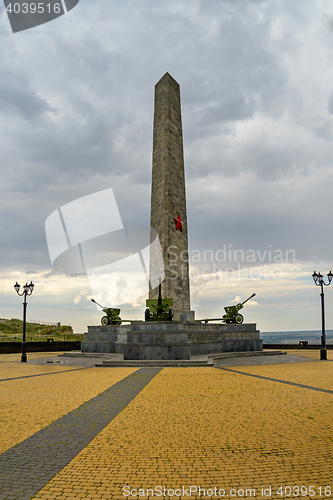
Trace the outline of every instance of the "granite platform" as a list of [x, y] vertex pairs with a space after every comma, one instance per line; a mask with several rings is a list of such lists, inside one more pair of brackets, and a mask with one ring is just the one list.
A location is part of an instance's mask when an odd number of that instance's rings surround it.
[[178, 321], [154, 322], [134, 321], [129, 324], [124, 325], [90, 326], [81, 345], [81, 353], [100, 353], [123, 354], [123, 360], [189, 360], [192, 356], [227, 352], [248, 351], [263, 351], [263, 342], [259, 337], [259, 332], [256, 328], [256, 324], [210, 324]]

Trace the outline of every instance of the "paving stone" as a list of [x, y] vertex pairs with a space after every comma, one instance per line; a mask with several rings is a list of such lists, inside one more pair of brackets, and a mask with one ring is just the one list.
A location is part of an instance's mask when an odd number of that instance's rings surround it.
[[333, 390], [315, 387], [307, 385], [289, 381], [267, 377], [238, 370], [234, 370], [227, 368], [218, 367], [218, 369], [225, 370], [231, 372], [248, 376], [262, 379], [285, 384], [312, 390], [322, 392], [333, 394]]
[[20, 379], [24, 379], [34, 377], [38, 377], [42, 376], [60, 374], [84, 369], [86, 368], [74, 368], [74, 369], [58, 371], [56, 372], [51, 372], [39, 374], [30, 375], [14, 377], [2, 379], [0, 379], [0, 382], [2, 382]]
[[5, 493], [6, 488], [10, 488], [10, 500], [28, 500], [36, 493], [62, 469], [116, 416], [130, 403], [161, 369], [159, 368], [142, 368], [117, 383], [94, 398], [43, 429], [21, 443], [8, 450], [0, 455], [0, 500], [9, 500], [9, 496]]
[[[57, 500], [68, 500], [79, 482], [86, 497], [101, 500], [123, 498], [122, 489], [126, 485], [136, 488], [152, 488], [159, 484], [171, 488], [194, 485], [207, 489], [211, 487], [256, 489], [256, 498], [262, 500], [261, 487], [274, 487], [275, 493], [271, 498], [287, 498], [289, 495], [276, 496], [277, 486], [309, 485], [324, 486], [332, 484], [329, 474], [333, 464], [332, 425], [332, 393], [307, 389], [309, 387], [329, 389], [333, 373], [333, 366], [330, 362], [315, 369], [316, 362], [288, 365], [247, 367], [242, 368], [242, 372], [254, 370], [259, 377], [245, 376], [237, 371], [218, 370], [214, 368], [164, 368], [140, 394], [86, 447], [48, 484], [48, 488], [56, 486], [66, 488], [68, 492], [57, 495]], [[50, 490], [44, 488], [36, 494], [35, 499], [46, 500]], [[290, 384], [277, 383], [270, 378], [282, 381], [286, 370]], [[199, 499], [199, 494], [193, 494], [191, 499]], [[99, 490], [104, 485], [106, 494]], [[144, 495], [136, 498], [148, 498]]]
[[[333, 450], [332, 437], [333, 433], [332, 418], [333, 363], [317, 362], [278, 365], [246, 366], [229, 371], [212, 368], [167, 368], [163, 370], [84, 448], [46, 484], [50, 458], [53, 454], [52, 449], [44, 453], [45, 468], [35, 456], [26, 464], [24, 449], [19, 453], [24, 474], [32, 474], [37, 465], [40, 469], [33, 479], [43, 479], [45, 485], [34, 495], [36, 500], [70, 500], [87, 498], [102, 500], [125, 499], [122, 490], [124, 485], [148, 488], [160, 484], [173, 488], [195, 484], [207, 489], [212, 486], [228, 488], [255, 488], [258, 500], [262, 499], [261, 488], [300, 485], [332, 486]], [[28, 480], [24, 484], [19, 480], [13, 482], [19, 491], [14, 498], [23, 499], [30, 486]], [[89, 373], [96, 384], [95, 372], [109, 380], [111, 369], [96, 369]], [[2, 500], [12, 500], [13, 486], [2, 489]], [[21, 384], [37, 384], [52, 377], [28, 379]], [[80, 373], [84, 379], [86, 371], [63, 375], [77, 381]], [[59, 451], [56, 465], [61, 468], [62, 456]], [[275, 496], [271, 498], [299, 498], [293, 495]], [[19, 381], [12, 381], [8, 385], [18, 386]], [[53, 379], [60, 380], [57, 374]], [[198, 494], [191, 499], [200, 498]], [[313, 499], [320, 498], [318, 493]]]

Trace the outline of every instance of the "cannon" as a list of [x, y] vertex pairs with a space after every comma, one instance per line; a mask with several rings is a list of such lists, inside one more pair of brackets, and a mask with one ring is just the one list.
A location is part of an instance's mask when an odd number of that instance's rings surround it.
[[157, 299], [146, 299], [145, 321], [173, 321], [173, 310], [171, 306], [173, 306], [173, 299], [171, 298], [162, 299], [161, 288], [161, 284], [162, 280], [159, 276], [159, 293]]
[[224, 307], [225, 313], [227, 313], [222, 316], [222, 321], [226, 322], [227, 323], [233, 323], [242, 324], [244, 319], [242, 315], [238, 313], [239, 310], [243, 308], [244, 304], [254, 297], [257, 294], [253, 293], [250, 297], [245, 300], [244, 302], [236, 304], [236, 305]]
[[244, 304], [254, 297], [257, 294], [253, 293], [252, 295], [243, 302], [235, 305], [224, 307], [225, 313], [222, 317], [223, 318], [206, 319], [202, 320], [197, 320], [195, 321], [208, 323], [208, 321], [218, 321], [222, 319], [222, 323], [223, 322], [231, 324], [230, 323], [242, 324], [244, 320], [242, 314], [239, 314], [239, 310], [243, 308]]
[[104, 307], [97, 302], [93, 299], [90, 300], [102, 308], [102, 310], [105, 314], [106, 315], [101, 318], [101, 324], [104, 326], [111, 324], [114, 325], [119, 325], [123, 322], [122, 321], [119, 315], [121, 310], [122, 309]]

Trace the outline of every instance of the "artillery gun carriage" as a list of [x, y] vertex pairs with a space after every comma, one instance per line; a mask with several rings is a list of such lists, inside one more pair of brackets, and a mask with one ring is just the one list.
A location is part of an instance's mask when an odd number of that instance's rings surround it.
[[222, 317], [223, 318], [213, 318], [209, 319], [197, 320], [195, 321], [208, 323], [210, 321], [218, 321], [222, 320], [222, 322], [229, 324], [231, 323], [242, 324], [244, 320], [243, 315], [239, 313], [239, 310], [241, 310], [246, 302], [247, 302], [251, 299], [257, 294], [253, 293], [252, 295], [243, 302], [235, 305], [229, 306], [224, 307], [225, 313]]
[[161, 284], [162, 280], [159, 276], [159, 293], [157, 299], [146, 299], [145, 321], [173, 321], [173, 308], [172, 310], [173, 302], [173, 298], [166, 298], [162, 299], [161, 288]]
[[101, 322], [102, 326], [106, 326], [110, 324], [115, 325], [121, 325], [122, 321], [122, 320], [119, 315], [121, 310], [122, 309], [114, 308], [110, 308], [104, 307], [97, 302], [93, 299], [90, 300], [102, 308], [102, 310], [105, 314], [106, 315], [101, 318]]

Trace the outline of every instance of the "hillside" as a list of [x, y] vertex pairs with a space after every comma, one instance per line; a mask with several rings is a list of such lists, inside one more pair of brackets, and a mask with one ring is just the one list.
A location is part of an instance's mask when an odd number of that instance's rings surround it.
[[[53, 341], [76, 340], [83, 340], [83, 335], [77, 334], [73, 334], [73, 330], [71, 326], [65, 325], [51, 325], [26, 322], [26, 342], [37, 341], [47, 341], [47, 339], [53, 339]], [[7, 342], [14, 341], [21, 342], [22, 340], [23, 326], [23, 321], [18, 319], [0, 319], [0, 342]]]

